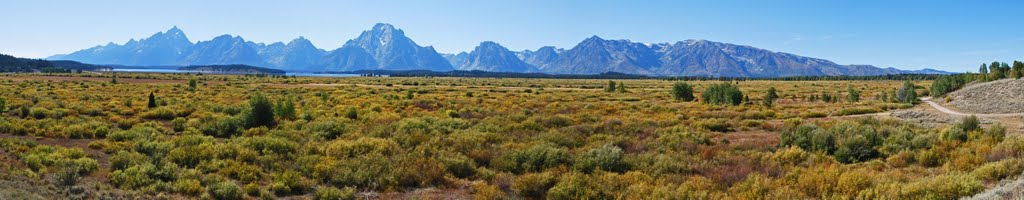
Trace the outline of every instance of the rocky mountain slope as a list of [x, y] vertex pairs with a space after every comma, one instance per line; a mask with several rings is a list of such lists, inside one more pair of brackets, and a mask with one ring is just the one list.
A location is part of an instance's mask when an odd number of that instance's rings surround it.
[[570, 49], [562, 49], [548, 46], [535, 50], [511, 51], [495, 42], [483, 42], [472, 51], [453, 54], [440, 54], [430, 46], [421, 46], [406, 36], [404, 31], [389, 24], [380, 23], [363, 32], [356, 38], [347, 41], [340, 48], [329, 51], [317, 48], [310, 41], [300, 37], [286, 44], [281, 42], [268, 44], [250, 42], [238, 36], [225, 35], [192, 44], [180, 29], [174, 28], [137, 41], [133, 39], [122, 45], [110, 43], [64, 55], [57, 55], [47, 58], [53, 60], [73, 60], [88, 63], [144, 66], [153, 65], [187, 65], [242, 64], [294, 71], [412, 70], [448, 71], [453, 70], [475, 70], [499, 72], [536, 72], [554, 74], [598, 74], [607, 72], [659, 76], [767, 77], [842, 75], [858, 76], [915, 73], [946, 73], [934, 70], [905, 71], [892, 68], [880, 68], [868, 65], [842, 65], [826, 60], [773, 51], [747, 46], [701, 40], [688, 40], [671, 43], [649, 44], [633, 42], [629, 40], [609, 40], [594, 36], [586, 39]]

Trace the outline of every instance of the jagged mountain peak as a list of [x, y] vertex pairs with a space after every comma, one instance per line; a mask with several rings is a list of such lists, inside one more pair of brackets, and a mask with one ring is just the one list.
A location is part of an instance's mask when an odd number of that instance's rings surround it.
[[513, 52], [493, 41], [484, 41], [479, 44], [472, 52], [468, 53], [463, 52], [456, 55], [449, 55], [448, 58], [458, 69], [463, 70], [500, 71], [503, 72], [529, 72], [536, 71], [535, 67], [523, 61]]
[[559, 74], [594, 74], [608, 72], [618, 72], [632, 74], [675, 76], [734, 76], [757, 77], [834, 75], [874, 75], [918, 72], [930, 74], [932, 70], [911, 71], [879, 68], [867, 65], [840, 65], [827, 60], [767, 50], [749, 46], [695, 39], [666, 43], [641, 43], [623, 39], [608, 40], [595, 35], [586, 38], [568, 50], [546, 45], [534, 51], [528, 50], [513, 52], [493, 41], [483, 41], [470, 52], [440, 55], [432, 46], [420, 46], [406, 36], [403, 30], [386, 23], [377, 23], [357, 37], [346, 41], [341, 48], [328, 52], [317, 48], [307, 39], [301, 36], [288, 42], [275, 42], [268, 45], [244, 40], [243, 36], [221, 35], [208, 40], [192, 43], [177, 26], [142, 39], [132, 39], [122, 45], [111, 43], [48, 58], [80, 61], [85, 63], [131, 65], [232, 64], [264, 65], [280, 69], [309, 71], [322, 70], [338, 71], [363, 69], [448, 71], [454, 69], [453, 65], [461, 69], [495, 71], [532, 71]]

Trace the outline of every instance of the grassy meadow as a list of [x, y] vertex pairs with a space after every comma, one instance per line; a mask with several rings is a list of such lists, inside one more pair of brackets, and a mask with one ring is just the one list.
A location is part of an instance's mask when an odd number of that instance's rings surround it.
[[[281, 198], [352, 199], [358, 197], [400, 198], [559, 199], [950, 199], [973, 195], [1003, 179], [1015, 177], [1024, 169], [1024, 139], [1008, 135], [1000, 125], [981, 126], [971, 119], [941, 127], [925, 127], [874, 114], [914, 106], [895, 102], [895, 94], [905, 81], [729, 81], [741, 90], [745, 99], [737, 105], [716, 105], [704, 103], [700, 93], [723, 81], [685, 81], [695, 90], [696, 101], [681, 101], [672, 96], [673, 80], [613, 80], [625, 90], [606, 91], [609, 80], [486, 78], [408, 78], [364, 77], [334, 78], [225, 75], [139, 74], [84, 74], [70, 75], [0, 74], [0, 161], [0, 178], [25, 177], [64, 187], [84, 186], [136, 196], [215, 199], [268, 199]], [[931, 81], [914, 81], [917, 95], [926, 97]], [[770, 87], [776, 90], [778, 98], [768, 107], [763, 101]], [[856, 101], [849, 99], [851, 89], [860, 94]]]

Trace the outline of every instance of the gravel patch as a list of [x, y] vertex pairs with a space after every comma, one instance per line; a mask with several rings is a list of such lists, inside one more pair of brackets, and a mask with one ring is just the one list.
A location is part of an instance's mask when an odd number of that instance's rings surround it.
[[1015, 179], [1004, 180], [997, 186], [980, 193], [968, 198], [966, 197], [960, 199], [979, 200], [1004, 199], [1020, 199], [1024, 198], [1024, 175]]
[[955, 120], [957, 119], [949, 115], [937, 114], [929, 112], [910, 110], [905, 110], [901, 111], [895, 111], [890, 114], [890, 116], [899, 119], [922, 125], [930, 128], [949, 123], [957, 121]]
[[[962, 117], [958, 116], [954, 116], [946, 114], [937, 113], [915, 110], [903, 110], [901, 111], [895, 111], [889, 114], [891, 117], [922, 125], [922, 126], [932, 128], [954, 123], [958, 122]], [[987, 119], [979, 119], [981, 124], [990, 124], [994, 121]]]
[[960, 110], [972, 113], [997, 114], [1004, 113], [1020, 113], [1024, 112], [1024, 79], [1006, 79], [1002, 80], [970, 85], [946, 95], [951, 99], [950, 105]]

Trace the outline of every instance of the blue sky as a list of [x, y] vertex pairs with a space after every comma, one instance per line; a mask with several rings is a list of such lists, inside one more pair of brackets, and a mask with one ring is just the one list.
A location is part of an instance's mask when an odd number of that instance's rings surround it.
[[636, 42], [655, 43], [700, 39], [746, 45], [777, 51], [831, 60], [841, 64], [868, 64], [905, 69], [933, 68], [958, 72], [975, 70], [982, 62], [1024, 60], [1024, 5], [1023, 1], [747, 1], [555, 1], [529, 0], [501, 1], [480, 0], [424, 1], [269, 1], [247, 0], [205, 1], [201, 0], [157, 1], [101, 0], [84, 1], [35, 0], [3, 3], [4, 12], [0, 12], [0, 22], [5, 28], [0, 31], [0, 53], [37, 58], [113, 42], [121, 44], [131, 38], [143, 38], [176, 25], [185, 31], [192, 41], [207, 40], [221, 34], [234, 34], [258, 42], [288, 41], [302, 35], [322, 49], [333, 50], [378, 22], [390, 23], [402, 29], [419, 44], [434, 46], [439, 52], [450, 53], [471, 50], [482, 41], [495, 41], [513, 50], [534, 49], [549, 45], [567, 49], [593, 34], [608, 39], [629, 39]]

